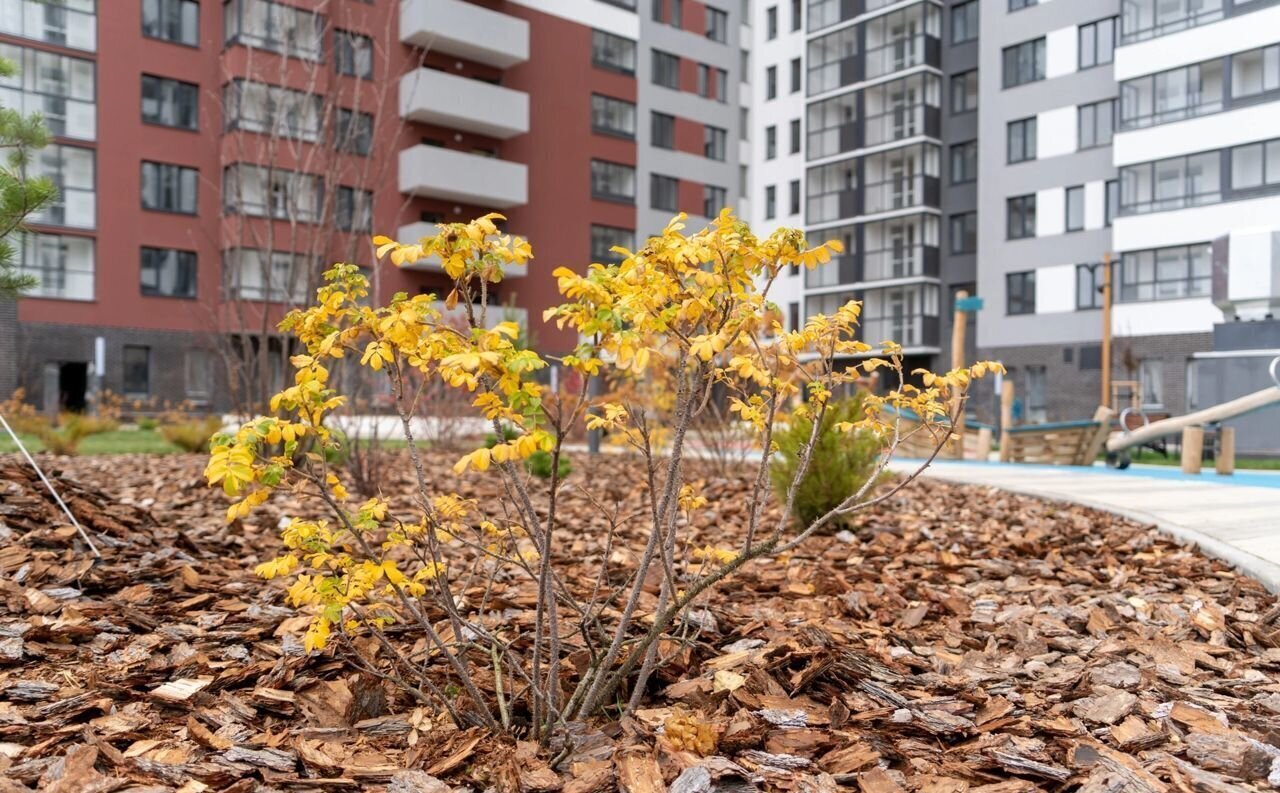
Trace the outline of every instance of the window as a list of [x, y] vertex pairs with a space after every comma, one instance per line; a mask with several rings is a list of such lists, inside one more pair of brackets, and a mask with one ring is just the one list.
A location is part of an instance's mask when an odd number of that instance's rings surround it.
[[141, 181], [142, 203], [144, 209], [195, 215], [197, 210], [197, 185], [198, 173], [196, 169], [169, 164], [150, 162], [143, 162], [141, 168]]
[[770, 220], [775, 218], [777, 213], [776, 186], [771, 185], [766, 187], [765, 192], [765, 219]]
[[789, 153], [794, 154], [800, 153], [801, 147], [801, 119], [794, 119], [790, 122], [789, 129], [790, 134], [789, 139]]
[[1009, 0], [1008, 8], [1011, 12], [1034, 6], [1038, 4], [1040, 0]]
[[1118, 302], [1142, 302], [1210, 296], [1212, 266], [1210, 245], [1202, 244], [1124, 253], [1120, 261], [1116, 298]]
[[668, 24], [679, 29], [683, 26], [683, 0], [670, 0], [671, 6], [671, 16]]
[[1085, 190], [1083, 186], [1066, 187], [1065, 194], [1065, 230], [1068, 232], [1084, 230], [1084, 210]]
[[801, 0], [791, 0], [791, 31], [796, 32], [802, 30], [802, 4]]
[[[808, 169], [805, 183], [806, 197], [806, 220], [810, 223], [823, 222], [857, 214], [854, 210], [858, 185], [857, 160], [848, 159]], [[891, 193], [878, 190], [877, 195]], [[905, 188], [910, 182], [900, 185]]]
[[96, 50], [96, 0], [66, 0], [53, 4], [40, 0], [3, 0], [0, 4], [0, 31], [15, 36], [88, 51]]
[[142, 32], [144, 36], [192, 46], [199, 46], [199, 5], [197, 0], [143, 0], [142, 9]]
[[1097, 66], [1112, 63], [1114, 59], [1115, 38], [1117, 18], [1111, 17], [1080, 26], [1078, 30], [1079, 42], [1079, 68], [1083, 70]]
[[1235, 198], [1237, 193], [1247, 195], [1274, 193], [1280, 186], [1280, 140], [1269, 141], [1237, 146], [1230, 150], [1231, 172], [1230, 187]]
[[319, 222], [322, 216], [322, 185], [320, 176], [239, 163], [226, 167], [223, 174], [223, 199], [227, 212], [302, 222]]
[[652, 52], [652, 80], [653, 84], [675, 89], [679, 88], [680, 57], [655, 49]]
[[199, 85], [148, 75], [142, 75], [142, 120], [147, 123], [192, 130], [196, 130], [198, 126]]
[[766, 11], [766, 34], [767, 40], [775, 40], [778, 34], [778, 10], [777, 6], [771, 6]]
[[652, 209], [674, 212], [679, 211], [679, 180], [673, 177], [657, 174], [651, 174], [650, 203]]
[[710, 66], [699, 63], [697, 66], [697, 94], [703, 97], [710, 97], [711, 91]]
[[859, 92], [847, 92], [840, 95], [808, 105], [807, 158], [814, 159], [852, 150], [856, 145], [854, 125], [857, 119]]
[[322, 114], [320, 97], [306, 92], [244, 80], [233, 80], [224, 87], [224, 111], [226, 128], [271, 134], [312, 142], [320, 140]]
[[712, 160], [725, 161], [727, 154], [727, 130], [708, 125], [704, 127], [704, 156]]
[[703, 202], [702, 213], [704, 217], [711, 218], [717, 217], [722, 209], [727, 205], [727, 191], [725, 188], [708, 185], [704, 185], [703, 190]]
[[787, 330], [794, 331], [800, 329], [801, 325], [800, 314], [800, 302], [790, 302], [788, 305], [788, 323]]
[[631, 102], [594, 93], [591, 98], [592, 129], [597, 132], [627, 138], [634, 138], [636, 130], [636, 106]]
[[304, 255], [278, 251], [268, 253], [254, 249], [232, 249], [224, 252], [224, 269], [229, 294], [239, 299], [275, 302], [301, 303], [307, 300], [308, 275], [311, 268], [308, 258]]
[[[859, 51], [859, 26], [852, 26], [807, 42], [808, 94], [813, 95], [849, 84], [856, 75], [857, 58]], [[904, 55], [912, 49], [908, 47], [903, 51]]]
[[798, 215], [801, 211], [801, 184], [800, 180], [791, 180], [789, 183], [789, 214], [794, 215]]
[[1035, 271], [1030, 271], [1011, 273], [1006, 274], [1006, 314], [1011, 315], [1035, 314]]
[[335, 68], [338, 74], [369, 79], [373, 79], [373, 45], [370, 37], [350, 31], [334, 29], [334, 56]]
[[371, 192], [345, 186], [339, 186], [336, 193], [335, 214], [335, 223], [338, 229], [345, 231], [368, 232], [372, 227], [372, 213], [373, 197]]
[[675, 149], [675, 117], [667, 114], [651, 111], [651, 145], [662, 148]]
[[1102, 146], [1111, 145], [1115, 126], [1116, 99], [1110, 99], [1094, 103], [1078, 106], [1078, 148], [1082, 150]]
[[1046, 39], [1039, 38], [1003, 49], [1003, 88], [1009, 88], [1045, 79]]
[[[1224, 14], [1224, 0], [1125, 0], [1122, 4], [1123, 18], [1122, 39], [1125, 44], [1160, 36], [1222, 19]], [[1237, 1], [1233, 5], [1240, 7], [1253, 0]]]
[[951, 113], [955, 115], [975, 111], [978, 105], [978, 73], [976, 69], [955, 75], [951, 78]]
[[777, 66], [769, 66], [766, 70], [766, 99], [769, 100], [775, 99], [777, 95]]
[[226, 42], [230, 44], [237, 43], [283, 53], [310, 60], [320, 60], [323, 56], [323, 44], [324, 18], [317, 14], [270, 0], [228, 0], [224, 6], [224, 23]]
[[591, 188], [593, 197], [623, 203], [634, 203], [636, 191], [635, 170], [633, 166], [592, 159], [591, 164]]
[[721, 43], [726, 43], [728, 35], [728, 15], [725, 11], [708, 6], [705, 10], [706, 14], [706, 38]]
[[1104, 283], [1105, 269], [1102, 264], [1081, 264], [1076, 266], [1076, 310], [1087, 310], [1098, 309], [1102, 307], [1103, 296], [1101, 291]]
[[958, 255], [975, 253], [977, 246], [977, 212], [967, 212], [953, 215], [949, 218], [949, 250], [951, 254]]
[[715, 76], [714, 97], [718, 102], [724, 103], [727, 102], [727, 87], [729, 82], [727, 70], [722, 68], [716, 68], [712, 70]]
[[17, 73], [0, 77], [0, 105], [26, 114], [41, 113], [50, 134], [92, 141], [96, 136], [95, 65], [93, 61], [0, 43], [0, 56], [14, 63], [18, 68]]
[[632, 251], [635, 247], [635, 234], [634, 230], [593, 224], [590, 229], [590, 253], [591, 261], [595, 263], [614, 264], [622, 261], [622, 255], [611, 251], [615, 247], [621, 247]]
[[1027, 365], [1025, 369], [1026, 413], [1026, 420], [1030, 423], [1044, 423], [1047, 419], [1047, 368], [1043, 365]]
[[334, 130], [334, 145], [336, 149], [343, 152], [365, 156], [369, 155], [372, 147], [374, 116], [368, 113], [342, 108], [338, 108]]
[[1142, 214], [1216, 203], [1222, 201], [1221, 154], [1215, 151], [1122, 167], [1120, 171], [1121, 198], [1120, 209], [1121, 214]]
[[29, 290], [23, 293], [23, 297], [77, 300], [93, 300], [95, 271], [94, 239], [85, 237], [75, 237], [33, 232], [20, 232], [11, 239], [14, 249], [14, 262], [18, 275], [33, 278], [36, 284]]
[[1104, 218], [1105, 226], [1110, 227], [1112, 224], [1118, 210], [1120, 194], [1119, 180], [1108, 180], [1105, 184], [1105, 199]]
[[665, 0], [652, 0], [652, 20], [655, 22], [662, 23], [665, 21], [664, 10]]
[[1017, 163], [1035, 159], [1037, 151], [1037, 121], [1035, 117], [1009, 122], [1007, 126], [1007, 157], [1009, 163]]
[[201, 349], [191, 349], [186, 351], [184, 363], [184, 383], [186, 396], [189, 400], [199, 403], [207, 403], [213, 391], [213, 373], [211, 356], [207, 350]]
[[634, 41], [599, 30], [592, 30], [592, 43], [593, 63], [595, 67], [631, 75], [635, 74], [636, 54], [636, 45]]
[[124, 345], [122, 356], [123, 391], [126, 397], [148, 397], [150, 393], [150, 348], [146, 346], [130, 345]]
[[750, 52], [746, 49], [740, 49], [740, 79], [742, 83], [750, 83]]
[[1143, 408], [1162, 408], [1164, 404], [1164, 372], [1163, 361], [1158, 359], [1144, 359], [1139, 362], [1139, 384], [1141, 395], [1141, 403]]
[[978, 39], [979, 33], [979, 0], [970, 0], [951, 7], [951, 44], [957, 44]]
[[141, 252], [141, 294], [149, 296], [193, 298], [197, 295], [196, 266], [196, 253], [182, 250], [142, 247]]
[[96, 219], [96, 151], [91, 149], [68, 145], [51, 144], [31, 152], [26, 168], [29, 176], [48, 178], [57, 189], [56, 195], [37, 212], [31, 214], [28, 219], [31, 223], [90, 229], [95, 227]]
[[950, 149], [950, 160], [951, 184], [959, 184], [976, 181], [977, 177], [978, 142], [974, 140], [952, 145]]
[[800, 92], [802, 88], [802, 75], [801, 60], [798, 56], [790, 61], [790, 92], [794, 94]]
[[1233, 55], [1231, 59], [1231, 95], [1233, 99], [1256, 99], [1280, 90], [1280, 44]]
[[1159, 125], [1220, 111], [1223, 107], [1224, 68], [1220, 58], [1122, 82], [1120, 90], [1121, 110], [1120, 126], [1125, 130]]
[[766, 160], [771, 160], [777, 157], [777, 128], [774, 124], [765, 128], [765, 156]]
[[1034, 237], [1036, 232], [1036, 197], [1033, 193], [1028, 195], [1018, 196], [1007, 199], [1007, 239], [1018, 239]]

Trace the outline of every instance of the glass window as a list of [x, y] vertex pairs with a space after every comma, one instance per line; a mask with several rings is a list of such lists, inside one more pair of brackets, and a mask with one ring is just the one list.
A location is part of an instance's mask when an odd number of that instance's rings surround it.
[[728, 14], [722, 10], [706, 6], [706, 29], [705, 34], [708, 39], [721, 43], [726, 43], [728, 35]]
[[777, 6], [771, 6], [766, 11], [766, 34], [767, 40], [775, 40], [778, 34], [778, 10]]
[[1008, 7], [1011, 12], [1038, 5], [1039, 0], [1009, 0]]
[[324, 19], [318, 14], [271, 0], [228, 0], [224, 5], [224, 30], [226, 42], [270, 50], [309, 60], [320, 60], [323, 56], [323, 34], [325, 27]]
[[592, 195], [597, 198], [625, 203], [634, 203], [636, 190], [635, 177], [635, 170], [633, 166], [592, 159], [591, 164], [591, 181]]
[[949, 219], [949, 253], [958, 255], [975, 253], [977, 248], [977, 212], [967, 212], [953, 215]]
[[791, 31], [796, 32], [801, 30], [803, 25], [802, 20], [802, 4], [801, 0], [791, 0]]
[[1231, 56], [1231, 94], [1233, 99], [1245, 99], [1257, 97], [1280, 90], [1280, 44], [1267, 47]]
[[1115, 117], [1116, 99], [1110, 99], [1094, 103], [1078, 106], [1078, 148], [1082, 150], [1102, 146], [1111, 145], [1115, 126]]
[[856, 149], [858, 92], [853, 91], [808, 105], [808, 132], [807, 159], [815, 159]]
[[651, 111], [651, 145], [662, 148], [675, 149], [675, 117], [667, 114]]
[[952, 145], [950, 149], [951, 165], [951, 184], [958, 184], [975, 181], [977, 177], [978, 151], [977, 140]]
[[335, 223], [338, 229], [345, 231], [367, 232], [372, 230], [372, 220], [373, 196], [371, 192], [347, 186], [339, 186], [336, 194], [335, 211]]
[[[1122, 0], [1122, 42], [1129, 43], [1149, 39], [1215, 21], [1223, 17], [1224, 0]], [[1237, 0], [1235, 5], [1240, 6], [1245, 4]]]
[[801, 91], [802, 85], [802, 73], [801, 58], [797, 57], [790, 60], [790, 93], [797, 93]]
[[171, 249], [144, 247], [141, 250], [141, 294], [149, 296], [193, 298], [197, 295], [196, 264], [196, 252]]
[[765, 156], [766, 160], [771, 160], [777, 157], [777, 129], [776, 125], [771, 125], [765, 128]]
[[610, 250], [615, 247], [620, 247], [630, 250], [635, 250], [635, 234], [633, 230], [607, 226], [592, 224], [590, 229], [591, 237], [591, 246], [590, 255], [592, 263], [614, 264], [622, 261], [623, 256]]
[[142, 119], [147, 123], [193, 130], [198, 128], [199, 85], [148, 75], [142, 75]]
[[199, 46], [199, 5], [197, 0], [142, 0], [142, 32], [144, 36], [193, 46]]
[[798, 215], [801, 211], [801, 183], [798, 179], [789, 181], [789, 214], [794, 215]]
[[675, 89], [679, 88], [680, 57], [654, 49], [652, 53], [652, 80], [653, 84]]
[[1120, 200], [1120, 189], [1118, 180], [1108, 180], [1105, 184], [1105, 210], [1104, 214], [1106, 227], [1110, 227], [1118, 211]]
[[845, 79], [856, 71], [852, 68], [856, 63], [859, 50], [858, 39], [858, 26], [851, 26], [838, 31], [809, 41], [807, 48], [807, 58], [808, 80], [807, 92], [810, 96], [846, 85]]
[[232, 249], [224, 253], [224, 266], [229, 294], [241, 299], [298, 304], [307, 300], [307, 290], [311, 265], [308, 258], [301, 254], [277, 251], [268, 253], [254, 249]]
[[704, 156], [712, 160], [723, 161], [727, 158], [727, 130], [708, 125], [704, 127]]
[[1018, 239], [1034, 237], [1036, 233], [1036, 197], [1034, 193], [1028, 195], [1018, 196], [1007, 199], [1007, 235], [1009, 239]]
[[0, 31], [15, 36], [88, 51], [96, 50], [96, 0], [63, 0], [53, 3], [42, 0], [0, 0]]
[[1223, 63], [1221, 59], [1216, 59], [1126, 81], [1120, 85], [1121, 128], [1127, 130], [1157, 125], [1217, 112], [1223, 109]]
[[96, 226], [96, 152], [92, 149], [66, 145], [51, 144], [32, 152], [27, 166], [29, 176], [48, 178], [58, 190], [52, 201], [28, 217], [31, 223], [90, 229]]
[[679, 212], [679, 182], [678, 178], [656, 174], [651, 174], [650, 203], [652, 209], [674, 212]]
[[150, 393], [150, 348], [146, 346], [130, 345], [125, 345], [122, 352], [123, 390], [126, 397], [148, 397]]
[[636, 43], [632, 40], [598, 30], [592, 30], [592, 41], [593, 66], [630, 75], [635, 73], [636, 63]]
[[978, 0], [969, 0], [951, 7], [951, 43], [956, 44], [978, 39], [979, 34], [979, 5]]
[[365, 156], [369, 155], [371, 151], [375, 117], [371, 114], [339, 107], [334, 128], [334, 147], [340, 151]]
[[801, 149], [801, 119], [794, 119], [790, 122], [789, 129], [789, 153], [794, 154], [798, 154]]
[[858, 186], [856, 160], [850, 159], [808, 169], [806, 180], [806, 194], [807, 198], [806, 219], [807, 223], [816, 223], [834, 220], [855, 214], [855, 192]]
[[25, 115], [40, 113], [49, 132], [54, 135], [92, 141], [96, 135], [96, 114], [95, 95], [96, 69], [93, 61], [18, 46], [0, 42], [0, 56], [18, 65], [17, 73], [0, 77], [0, 106], [13, 109]]
[[1035, 159], [1037, 152], [1037, 121], [1035, 117], [1009, 122], [1007, 126], [1007, 159], [1009, 163], [1017, 163]]
[[699, 63], [696, 70], [697, 80], [697, 94], [703, 97], [709, 97], [711, 93], [711, 89], [710, 66]]
[[976, 110], [978, 106], [978, 73], [976, 69], [955, 75], [951, 78], [951, 113], [955, 115]]
[[1036, 301], [1035, 290], [1035, 271], [1030, 271], [1011, 273], [1006, 274], [1006, 314], [1011, 315], [1017, 315], [1034, 314]]
[[777, 95], [777, 66], [769, 66], [766, 70], [766, 99], [769, 100], [775, 99]]
[[341, 75], [372, 79], [374, 75], [373, 64], [373, 43], [370, 37], [350, 31], [334, 29], [334, 59], [336, 72]]
[[1003, 87], [1009, 88], [1045, 79], [1045, 57], [1046, 39], [1043, 37], [1008, 47], [1003, 50]]
[[15, 253], [14, 262], [18, 275], [35, 279], [35, 286], [22, 294], [24, 298], [51, 298], [71, 300], [93, 300], [95, 295], [94, 283], [95, 271], [94, 239], [86, 237], [75, 237], [33, 232], [20, 232], [12, 238]]
[[766, 187], [765, 192], [765, 219], [774, 219], [777, 213], [776, 200], [776, 186], [771, 185]]
[[320, 222], [322, 215], [322, 184], [319, 176], [238, 163], [223, 169], [223, 201], [228, 212], [302, 222]]
[[322, 115], [321, 97], [301, 91], [250, 81], [234, 80], [224, 87], [224, 112], [227, 128], [270, 134], [312, 142], [320, 140]]
[[592, 125], [594, 131], [633, 139], [636, 131], [636, 105], [631, 102], [598, 94], [592, 94], [591, 101]]
[[197, 214], [197, 191], [198, 173], [197, 169], [170, 164], [150, 162], [143, 162], [141, 168], [141, 180], [142, 204], [144, 209], [185, 214]]
[[1024, 372], [1026, 396], [1026, 418], [1029, 423], [1044, 423], [1047, 419], [1047, 368], [1043, 365], [1026, 365]]
[[1143, 302], [1208, 296], [1211, 292], [1211, 247], [1207, 244], [1128, 252], [1122, 255], [1118, 276], [1117, 297], [1118, 302]]
[[1081, 264], [1076, 266], [1076, 310], [1085, 310], [1098, 309], [1102, 307], [1103, 297], [1101, 290], [1104, 282], [1105, 272], [1104, 266], [1100, 264]]
[[714, 68], [713, 72], [715, 76], [714, 85], [714, 98], [719, 102], [726, 104], [729, 79], [727, 70], [722, 68]]
[[1120, 213], [1125, 214], [1141, 214], [1216, 203], [1222, 200], [1221, 187], [1221, 154], [1215, 151], [1124, 167], [1120, 171], [1121, 196]]
[[199, 349], [191, 349], [186, 352], [184, 364], [184, 372], [185, 390], [187, 398], [198, 403], [204, 403], [208, 401], [213, 391], [213, 372], [211, 356], [207, 350]]
[[1115, 35], [1117, 20], [1115, 16], [1080, 26], [1078, 30], [1079, 38], [1079, 68], [1083, 70], [1097, 66], [1111, 63], [1114, 59]]
[[1139, 384], [1141, 395], [1141, 403], [1143, 408], [1162, 408], [1164, 404], [1164, 370], [1163, 361], [1158, 359], [1144, 359], [1139, 362]]
[[1231, 190], [1242, 193], [1273, 192], [1280, 187], [1280, 139], [1235, 147], [1230, 151], [1231, 169]]
[[1065, 228], [1067, 232], [1083, 230], [1084, 226], [1084, 208], [1085, 190], [1083, 186], [1066, 187], [1065, 194]]
[[704, 217], [711, 218], [717, 217], [722, 209], [727, 205], [727, 190], [722, 187], [718, 187], [710, 185], [704, 185], [703, 190], [703, 202], [702, 213]]

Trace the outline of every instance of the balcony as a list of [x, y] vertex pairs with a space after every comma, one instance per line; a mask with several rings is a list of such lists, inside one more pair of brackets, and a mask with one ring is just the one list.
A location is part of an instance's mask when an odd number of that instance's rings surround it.
[[[415, 243], [424, 237], [433, 236], [439, 232], [436, 224], [425, 222], [416, 222], [399, 227], [397, 235], [398, 242], [407, 243]], [[413, 271], [438, 273], [442, 274], [445, 272], [441, 258], [434, 255], [403, 266], [401, 269]], [[523, 266], [511, 266], [504, 272], [504, 281], [523, 277], [527, 275], [528, 265]]]
[[938, 316], [905, 315], [881, 318], [863, 318], [860, 324], [858, 337], [869, 344], [876, 345], [881, 341], [890, 340], [896, 342], [908, 350], [923, 348], [938, 348], [940, 344], [940, 325]]
[[918, 245], [907, 247], [898, 246], [891, 248], [865, 252], [860, 281], [869, 282], [922, 277], [938, 278], [940, 273], [940, 251], [938, 247], [927, 245]]
[[404, 0], [401, 6], [400, 27], [400, 40], [404, 43], [435, 52], [439, 52], [501, 68], [506, 68], [529, 60], [529, 24], [523, 19], [487, 9], [462, 0]]
[[477, 154], [420, 144], [401, 151], [399, 157], [399, 186], [402, 193], [418, 196], [446, 199], [484, 207], [500, 209], [525, 204], [528, 200], [528, 170], [526, 165]]
[[865, 146], [870, 147], [902, 140], [922, 135], [936, 138], [940, 137], [941, 123], [941, 111], [939, 107], [921, 103], [914, 105], [898, 107], [879, 115], [867, 117], [865, 125]]
[[459, 76], [435, 69], [421, 68], [401, 76], [399, 89], [400, 111], [402, 118], [416, 122], [427, 123], [502, 139], [507, 139], [529, 131], [529, 97], [526, 93]]
[[923, 206], [940, 206], [940, 179], [935, 176], [917, 175], [913, 177], [902, 177], [865, 185], [863, 199], [863, 214], [869, 215]]
[[882, 46], [868, 49], [865, 55], [865, 75], [868, 80], [919, 66], [925, 64], [941, 68], [941, 39], [930, 35], [918, 35], [895, 40]]

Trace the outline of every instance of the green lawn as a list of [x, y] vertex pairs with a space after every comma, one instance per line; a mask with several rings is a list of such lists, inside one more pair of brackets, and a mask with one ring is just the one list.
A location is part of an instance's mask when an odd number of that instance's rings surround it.
[[[1166, 457], [1148, 449], [1134, 450], [1130, 453], [1132, 462], [1136, 464], [1145, 464], [1179, 466], [1181, 463], [1179, 454], [1172, 452]], [[1236, 457], [1236, 468], [1244, 470], [1280, 470], [1280, 459], [1272, 458], [1248, 458]]]
[[[156, 430], [120, 430], [88, 436], [81, 441], [79, 447], [79, 454], [85, 455], [98, 454], [123, 454], [134, 453], [165, 454], [181, 452], [179, 448], [165, 440]], [[29, 450], [34, 452], [43, 450], [43, 446], [37, 437], [24, 434], [20, 436]], [[7, 434], [0, 434], [0, 453], [17, 452], [17, 447]]]

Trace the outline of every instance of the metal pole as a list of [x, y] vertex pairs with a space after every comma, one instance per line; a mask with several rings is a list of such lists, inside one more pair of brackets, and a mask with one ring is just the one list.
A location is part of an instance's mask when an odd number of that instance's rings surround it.
[[1111, 252], [1106, 252], [1103, 257], [1103, 275], [1102, 294], [1103, 298], [1102, 315], [1103, 326], [1102, 331], [1101, 364], [1102, 372], [1100, 405], [1111, 406], [1111, 385], [1112, 365], [1111, 360], [1112, 348], [1112, 307], [1113, 303], [1112, 286], [1112, 263]]
[[21, 440], [4, 417], [0, 414], [0, 422], [39, 477], [88, 546], [92, 554], [97, 558], [101, 558], [101, 554], [88, 534], [75, 517]]

